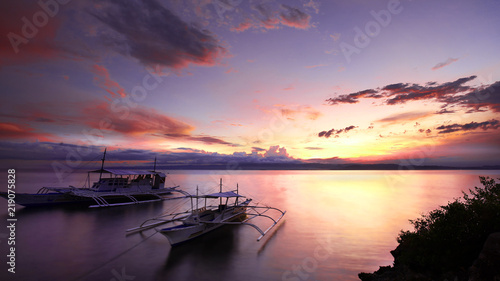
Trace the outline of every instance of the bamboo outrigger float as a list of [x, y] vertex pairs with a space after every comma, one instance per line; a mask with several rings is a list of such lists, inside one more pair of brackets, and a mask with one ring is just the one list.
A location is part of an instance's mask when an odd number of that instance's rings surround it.
[[[168, 227], [158, 228], [156, 230], [167, 238], [172, 246], [176, 245], [200, 236], [206, 233], [224, 225], [247, 225], [252, 227], [258, 231], [261, 235], [256, 239], [259, 241], [274, 227], [280, 222], [286, 212], [274, 207], [260, 206], [255, 206], [249, 205], [252, 200], [248, 198], [243, 201], [239, 202], [239, 198], [246, 198], [238, 193], [238, 190], [222, 192], [222, 179], [219, 187], [221, 192], [204, 195], [198, 195], [198, 189], [196, 195], [187, 196], [191, 199], [191, 210], [179, 213], [174, 213], [165, 215], [147, 220], [138, 227], [127, 230], [127, 233], [139, 232], [166, 224], [172, 224]], [[255, 224], [248, 222], [257, 217], [263, 217], [268, 219], [272, 222], [270, 226], [264, 230]], [[207, 199], [219, 199], [219, 205], [207, 205]], [[265, 213], [271, 210], [275, 210], [279, 214], [276, 219]], [[198, 199], [204, 199], [203, 207], [199, 207]], [[234, 199], [234, 203], [229, 204], [229, 199]]]

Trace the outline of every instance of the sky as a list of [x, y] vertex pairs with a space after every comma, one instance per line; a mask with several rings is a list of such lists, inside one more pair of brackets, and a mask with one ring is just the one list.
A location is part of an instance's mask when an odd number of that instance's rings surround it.
[[230, 161], [255, 162], [386, 163], [419, 165], [479, 166], [500, 164], [500, 22], [498, 1], [418, 1], [414, 0], [346, 1], [291, 0], [287, 1], [257, 0], [170, 0], [121, 1], [29, 0], [1, 2], [0, 82], [2, 86], [0, 109], [0, 160], [3, 166], [37, 167], [51, 165], [76, 166], [82, 161], [100, 156], [105, 146], [115, 161], [149, 161], [157, 155], [162, 163], [208, 163]]

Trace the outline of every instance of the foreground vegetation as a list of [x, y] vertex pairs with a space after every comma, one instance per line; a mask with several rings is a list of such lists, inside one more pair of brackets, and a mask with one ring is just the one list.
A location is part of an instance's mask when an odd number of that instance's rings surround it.
[[[398, 237], [399, 246], [391, 253], [394, 257], [394, 265], [390, 267], [382, 267], [374, 273], [360, 273], [359, 278], [365, 280], [470, 280], [471, 268], [478, 258], [489, 235], [496, 232], [500, 232], [500, 183], [496, 183], [494, 179], [480, 177], [482, 188], [476, 187], [468, 193], [463, 192], [463, 196], [415, 220], [409, 220], [414, 227], [414, 231], [401, 231]], [[497, 261], [487, 261], [487, 263], [500, 268]], [[496, 276], [494, 271], [485, 274]]]

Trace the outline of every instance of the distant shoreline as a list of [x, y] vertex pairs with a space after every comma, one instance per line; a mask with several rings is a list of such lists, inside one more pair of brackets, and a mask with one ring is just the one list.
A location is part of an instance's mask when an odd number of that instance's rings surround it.
[[[233, 171], [237, 170], [260, 171], [286, 170], [295, 171], [312, 171], [316, 170], [321, 171], [366, 171], [370, 170], [379, 171], [417, 171], [422, 170], [426, 171], [461, 170], [500, 170], [500, 165], [477, 166], [467, 167], [437, 166], [439, 165], [419, 165], [379, 164], [333, 164], [311, 163], [247, 163], [229, 162], [228, 163], [198, 164], [157, 165], [156, 170], [222, 170]], [[110, 165], [106, 168], [131, 169], [149, 170], [153, 167], [147, 166]], [[53, 171], [50, 167], [31, 168], [18, 168], [18, 170], [31, 171]], [[84, 165], [73, 170], [82, 171], [94, 170], [98, 168], [94, 166], [90, 169], [88, 165]]]
[[161, 165], [158, 169], [173, 170], [500, 170], [500, 165], [489, 166], [459, 167], [428, 165], [414, 166], [410, 165], [386, 164], [332, 164], [310, 163], [237, 163], [208, 164], [186, 165]]

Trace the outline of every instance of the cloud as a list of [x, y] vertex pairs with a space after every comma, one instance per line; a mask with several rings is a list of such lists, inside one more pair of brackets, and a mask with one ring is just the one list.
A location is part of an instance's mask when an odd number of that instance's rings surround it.
[[244, 21], [243, 21], [236, 26], [231, 27], [230, 30], [234, 32], [243, 32], [249, 29], [257, 27], [255, 25], [250, 18], [245, 18]]
[[265, 152], [263, 156], [269, 158], [277, 158], [275, 157], [282, 158], [289, 158], [289, 154], [287, 152], [285, 147], [281, 147], [278, 145], [274, 146], [272, 146]]
[[309, 2], [304, 4], [303, 6], [306, 7], [310, 8], [314, 10], [317, 15], [319, 12], [320, 3], [318, 2], [313, 1], [315, 0], [309, 0]]
[[455, 97], [449, 97], [442, 101], [446, 102], [446, 106], [453, 105], [458, 105], [470, 109], [473, 113], [474, 111], [478, 112], [482, 111], [486, 108], [494, 112], [500, 112], [500, 80], [490, 85], [479, 87], [474, 89], [468, 93], [464, 95]]
[[434, 113], [439, 115], [442, 114], [449, 114], [457, 112], [455, 110], [451, 110], [444, 108], [439, 111]]
[[330, 138], [333, 134], [335, 138], [338, 138], [341, 133], [346, 133], [353, 129], [357, 128], [357, 126], [352, 125], [343, 129], [335, 130], [337, 129], [332, 129], [328, 131], [320, 131], [322, 132], [318, 133], [318, 137], [321, 137]]
[[387, 86], [383, 89], [385, 92], [385, 96], [391, 97], [385, 101], [388, 104], [401, 104], [410, 101], [430, 99], [434, 99], [441, 101], [446, 98], [465, 91], [471, 90], [473, 88], [463, 85], [466, 83], [476, 78], [476, 76], [471, 76], [469, 77], [460, 78], [452, 82], [448, 82], [438, 85], [423, 86], [416, 84], [408, 85], [410, 84], [396, 84], [399, 85], [393, 88], [387, 88], [390, 86], [397, 85], [395, 84]]
[[331, 105], [335, 105], [343, 103], [358, 103], [360, 98], [370, 98], [379, 99], [384, 98], [386, 104], [392, 105], [397, 104], [402, 104], [408, 101], [431, 99], [436, 99], [439, 101], [444, 101], [444, 98], [473, 89], [472, 87], [466, 86], [464, 84], [476, 78], [476, 76], [471, 76], [458, 79], [454, 81], [440, 84], [430, 83], [426, 85], [403, 83], [399, 83], [387, 85], [381, 88], [364, 90], [355, 93], [340, 95], [334, 98], [330, 98], [325, 101]]
[[[302, 161], [292, 157], [287, 153], [286, 148], [278, 146], [272, 146], [268, 149], [263, 151], [250, 153], [242, 152], [235, 152], [231, 154], [224, 154], [185, 147], [180, 147], [171, 151], [158, 151], [143, 149], [120, 149], [108, 147], [107, 154], [108, 166], [117, 166], [113, 162], [123, 165], [123, 162], [132, 161], [132, 164], [143, 166], [150, 168], [156, 156], [158, 165], [190, 165], [241, 163], [299, 163]], [[64, 164], [68, 158], [68, 154], [79, 158], [83, 161], [93, 161], [97, 164], [95, 160], [101, 158], [104, 147], [67, 144], [50, 142], [32, 142], [18, 143], [14, 142], [0, 141], [0, 159], [7, 163], [11, 163], [16, 160], [35, 160], [34, 165], [39, 164], [38, 168], [42, 167], [52, 169], [51, 162], [56, 161], [60, 161]], [[48, 163], [39, 161], [49, 161]]]
[[322, 150], [325, 148], [319, 147], [304, 147], [304, 149], [311, 150]]
[[311, 120], [315, 120], [321, 116], [323, 116], [321, 112], [309, 106], [302, 105], [298, 106], [276, 105], [274, 106], [280, 108], [281, 114], [281, 115], [290, 119], [293, 119], [299, 116], [303, 116], [308, 119]]
[[280, 16], [282, 24], [300, 29], [306, 29], [310, 27], [310, 20], [311, 16], [307, 14], [296, 8], [291, 7], [287, 5], [282, 4], [281, 6], [284, 10], [284, 11], [280, 13]]
[[269, 147], [267, 150], [261, 148], [252, 150], [252, 153], [240, 152], [235, 152], [232, 154], [222, 154], [215, 152], [209, 152], [201, 150], [194, 150], [187, 148], [182, 148], [184, 152], [169, 152], [162, 158], [158, 158], [164, 163], [169, 163], [202, 164], [211, 164], [244, 163], [280, 163], [301, 162], [301, 161], [290, 156], [287, 152], [286, 148], [278, 145]]
[[21, 139], [26, 140], [37, 141], [35, 140], [47, 141], [54, 138], [51, 135], [43, 133], [38, 133], [35, 129], [30, 126], [26, 124], [23, 125], [14, 123], [6, 122], [0, 122], [0, 139], [12, 139], [19, 140]]
[[161, 65], [178, 69], [184, 68], [191, 64], [214, 66], [227, 52], [217, 38], [208, 31], [192, 24], [186, 23], [175, 14], [154, 0], [130, 1], [125, 6], [121, 1], [111, 0], [93, 6], [97, 8], [90, 13], [113, 32], [106, 32], [104, 38], [108, 47], [123, 55], [135, 58], [145, 65]]
[[[43, 11], [36, 1], [0, 1], [0, 10], [4, 11], [0, 20], [0, 67], [5, 65], [16, 64], [29, 63], [42, 60], [48, 60], [57, 58], [62, 54], [61, 45], [55, 42], [57, 34], [62, 24], [60, 16], [52, 17], [47, 16], [48, 19], [45, 25], [39, 28], [33, 24], [33, 15], [38, 12]], [[25, 22], [28, 21], [33, 28], [22, 28], [29, 25]]]
[[339, 40], [341, 36], [341, 34], [339, 33], [333, 33], [335, 34], [331, 34], [330, 36], [335, 42]]
[[481, 112], [486, 110], [490, 110], [494, 112], [500, 112], [500, 80], [489, 85], [477, 86], [467, 86], [465, 84], [477, 78], [475, 75], [467, 77], [463, 77], [453, 81], [440, 84], [433, 82], [429, 82], [425, 85], [404, 83], [397, 83], [374, 89], [369, 89], [353, 93], [339, 95], [335, 97], [326, 99], [326, 102], [331, 105], [348, 104], [354, 104], [365, 98], [381, 99], [383, 104], [392, 105], [403, 104], [411, 101], [428, 100], [432, 100], [443, 104], [441, 111], [436, 112], [436, 114], [443, 114], [455, 112], [455, 110], [448, 109], [456, 105], [469, 110], [468, 112]]
[[328, 99], [325, 101], [331, 105], [335, 105], [343, 103], [347, 103], [351, 104], [359, 102], [359, 98], [379, 98], [383, 97], [377, 93], [379, 92], [373, 89], [369, 89], [361, 91], [358, 92], [345, 95], [341, 95], [337, 97]]
[[240, 72], [236, 69], [232, 67], [229, 68], [229, 69], [224, 72], [224, 73], [228, 74], [232, 73], [236, 73]]
[[103, 66], [97, 64], [93, 64], [91, 72], [95, 74], [93, 81], [101, 88], [107, 91], [114, 98], [119, 96], [123, 98], [128, 95], [123, 88], [116, 82], [110, 78], [109, 71]]
[[428, 116], [432, 113], [429, 112], [413, 111], [412, 112], [408, 112], [396, 114], [387, 117], [379, 120], [376, 121], [378, 122], [383, 122], [392, 123], [417, 120]]
[[438, 134], [443, 134], [455, 132], [460, 131], [469, 131], [474, 130], [481, 129], [485, 131], [491, 129], [497, 129], [500, 127], [500, 123], [499, 121], [495, 119], [491, 119], [491, 120], [478, 123], [476, 122], [472, 122], [464, 124], [457, 124], [457, 123], [450, 125], [443, 125], [436, 128], [436, 130], [439, 130]]
[[242, 21], [230, 28], [231, 31], [238, 32], [243, 32], [250, 29], [257, 29], [268, 30], [277, 29], [282, 26], [286, 26], [301, 29], [307, 29], [311, 26], [310, 22], [311, 16], [298, 8], [282, 4], [278, 6], [271, 3], [258, 3], [260, 4], [251, 5], [251, 10], [254, 12], [249, 15], [245, 15]]
[[426, 129], [419, 129], [418, 132], [423, 133], [427, 134], [425, 135], [430, 135], [432, 131], [433, 130], [428, 129], [424, 130]]
[[[254, 18], [258, 18], [258, 22], [254, 22], [253, 28], [254, 27], [255, 28], [259, 27], [263, 27], [267, 29], [277, 29], [280, 22], [278, 18], [277, 17], [277, 13], [274, 11], [272, 9], [269, 5], [262, 4], [258, 4], [251, 7], [259, 14]], [[246, 20], [250, 20], [248, 17]]]
[[227, 146], [235, 147], [239, 146], [239, 145], [227, 142], [219, 138], [208, 136], [201, 135], [195, 136], [187, 134], [176, 134], [168, 133], [163, 135], [167, 138], [174, 139], [179, 139], [187, 141], [193, 141], [202, 142], [209, 145], [216, 144], [229, 145]]
[[446, 61], [442, 62], [441, 62], [437, 64], [433, 67], [432, 66], [432, 70], [437, 70], [449, 65], [454, 62], [457, 61], [458, 61], [458, 59], [452, 58], [448, 58]]
[[305, 66], [306, 69], [316, 68], [318, 67], [329, 66], [326, 64], [316, 64], [318, 65], [313, 65]]
[[[105, 102], [96, 104], [89, 105], [82, 110], [83, 115], [87, 116], [84, 123], [92, 128], [116, 132], [131, 136], [148, 134], [153, 135], [176, 134], [188, 134], [195, 128], [186, 123], [158, 112], [155, 109], [146, 107], [127, 107], [123, 104], [119, 103], [114, 103], [111, 105]], [[121, 102], [123, 100], [116, 100]]]

